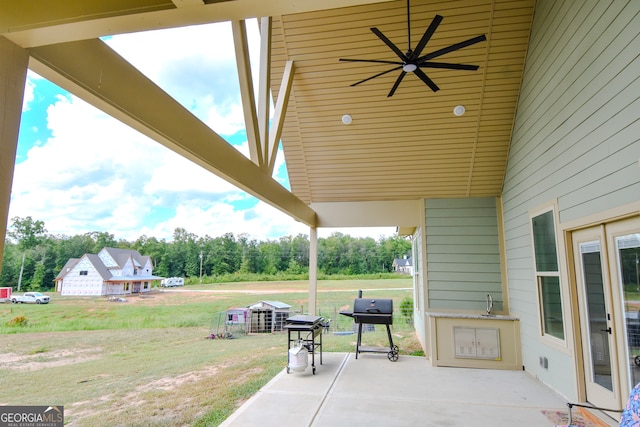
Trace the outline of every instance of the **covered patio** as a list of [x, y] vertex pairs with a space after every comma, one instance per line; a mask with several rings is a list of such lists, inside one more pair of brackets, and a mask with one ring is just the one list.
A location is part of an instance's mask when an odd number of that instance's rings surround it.
[[[282, 371], [226, 420], [220, 425], [228, 427], [257, 425], [264, 426], [300, 426], [329, 427], [344, 425], [352, 426], [393, 425], [501, 427], [535, 427], [552, 426], [558, 422], [566, 421], [568, 410], [565, 400], [525, 372], [519, 371], [433, 367], [422, 357], [402, 355], [396, 363], [389, 362], [385, 354], [360, 354], [356, 360], [354, 353], [323, 353], [323, 365], [317, 365], [316, 375], [312, 375], [310, 367], [300, 373]], [[575, 420], [584, 426], [607, 426], [586, 420], [575, 408], [571, 411]]]
[[[2, 2], [0, 13], [0, 100], [5, 112], [0, 124], [0, 223], [7, 223], [27, 68], [309, 227], [309, 314], [316, 314], [318, 228], [397, 226], [398, 234], [412, 238], [414, 267], [414, 326], [427, 358], [402, 356], [396, 364], [383, 357], [327, 354], [316, 375], [281, 373], [228, 419], [226, 425], [314, 425], [550, 426], [564, 422], [549, 419], [541, 410], [566, 411], [566, 399], [616, 409], [623, 407], [634, 384], [636, 348], [627, 341], [626, 305], [636, 305], [636, 291], [630, 299], [624, 290], [638, 284], [627, 277], [640, 253], [640, 157], [639, 78], [640, 2], [555, 0], [326, 0], [322, 2], [239, 0], [130, 0], [125, 2], [69, 0], [48, 8], [28, 6], [28, 2]], [[249, 151], [247, 157], [106, 44], [102, 38], [126, 33], [230, 22]], [[457, 327], [475, 338], [479, 329], [492, 329], [494, 350], [501, 350], [501, 370], [477, 369], [484, 359], [448, 354], [447, 364], [474, 362], [473, 368], [452, 369], [428, 365], [454, 349], [450, 341]], [[245, 20], [259, 21], [261, 38], [258, 89], [254, 90]], [[290, 191], [272, 177], [280, 145], [286, 161]], [[598, 310], [590, 313], [588, 297], [597, 289]], [[511, 321], [510, 334], [496, 320]], [[616, 420], [602, 414], [599, 426]], [[474, 356], [484, 347], [472, 340]], [[7, 229], [0, 227], [0, 252]]]

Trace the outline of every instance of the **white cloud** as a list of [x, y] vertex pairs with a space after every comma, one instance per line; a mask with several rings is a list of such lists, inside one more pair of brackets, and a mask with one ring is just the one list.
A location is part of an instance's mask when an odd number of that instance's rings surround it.
[[35, 83], [28, 78], [25, 86], [23, 98], [23, 103], [22, 110], [23, 112], [29, 110], [30, 103], [33, 102], [34, 98], [34, 93]]
[[[92, 231], [107, 231], [119, 238], [133, 240], [144, 234], [160, 238], [171, 239], [174, 229], [180, 227], [200, 236], [217, 236], [227, 232], [246, 233], [259, 239], [276, 238], [283, 235], [303, 233], [308, 234], [308, 229], [274, 208], [262, 202], [247, 210], [234, 210], [232, 203], [248, 199], [249, 195], [220, 178], [156, 143], [75, 97], [60, 97], [55, 104], [48, 107], [48, 125], [52, 131], [52, 137], [44, 144], [30, 148], [26, 160], [16, 165], [12, 195], [10, 217], [28, 215], [44, 221], [49, 233], [71, 235]], [[154, 208], [169, 212], [168, 218], [154, 219]], [[248, 151], [246, 144], [236, 147], [241, 151]]]
[[[16, 164], [9, 215], [43, 220], [49, 233], [71, 235], [94, 231], [107, 231], [119, 239], [134, 240], [142, 235], [171, 240], [175, 228], [182, 228], [199, 236], [218, 236], [228, 232], [245, 233], [259, 240], [274, 239], [287, 235], [308, 234], [310, 229], [264, 202], [251, 202], [251, 196], [73, 96], [59, 96], [53, 104], [46, 106], [38, 95], [38, 84], [46, 81], [31, 72], [25, 88], [23, 111], [46, 108], [47, 123], [37, 123], [20, 131], [33, 133], [26, 159]], [[244, 130], [230, 24], [218, 24], [126, 35], [111, 38], [105, 41], [221, 135], [236, 136], [234, 147], [248, 157], [248, 142], [238, 143], [236, 133]], [[378, 237], [382, 234], [392, 234], [393, 230], [355, 228], [351, 229], [320, 229], [319, 236], [325, 237], [335, 230], [351, 235]], [[49, 127], [52, 135], [45, 141], [38, 141], [35, 129]], [[285, 184], [287, 178], [277, 174], [285, 162], [281, 151], [276, 162], [276, 179]], [[251, 45], [255, 54], [258, 26], [249, 25]]]
[[[106, 43], [215, 131], [222, 135], [231, 135], [245, 128], [240, 96], [231, 26], [229, 22], [220, 23], [113, 36], [105, 40]], [[248, 41], [252, 58], [251, 63], [256, 87], [258, 82], [259, 48], [259, 35], [256, 20], [247, 21]]]

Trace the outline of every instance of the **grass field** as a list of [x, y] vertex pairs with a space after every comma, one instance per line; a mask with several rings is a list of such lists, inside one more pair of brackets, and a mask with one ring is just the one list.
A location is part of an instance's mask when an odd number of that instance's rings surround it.
[[[222, 312], [228, 308], [245, 306], [263, 300], [278, 300], [291, 304], [294, 310], [308, 311], [308, 282], [261, 282], [189, 286], [183, 289], [153, 292], [145, 297], [132, 297], [121, 303], [110, 302], [105, 298], [64, 297], [54, 294], [50, 305], [0, 305], [0, 405], [64, 405], [66, 425], [83, 426], [171, 426], [180, 425], [215, 426], [228, 417], [236, 408], [285, 367], [287, 362], [286, 334], [240, 335], [233, 339], [207, 339]], [[337, 314], [339, 310], [351, 308], [358, 289], [363, 289], [364, 297], [393, 298], [396, 311], [403, 299], [412, 295], [410, 279], [321, 281], [318, 287], [318, 313], [332, 320], [332, 328], [346, 330], [351, 327], [349, 318]], [[393, 328], [394, 342], [400, 349], [400, 354], [416, 354], [420, 349], [410, 324], [396, 317]], [[356, 335], [335, 335], [328, 333], [323, 338], [323, 351], [354, 351]], [[367, 345], [388, 345], [384, 326], [366, 336]]]

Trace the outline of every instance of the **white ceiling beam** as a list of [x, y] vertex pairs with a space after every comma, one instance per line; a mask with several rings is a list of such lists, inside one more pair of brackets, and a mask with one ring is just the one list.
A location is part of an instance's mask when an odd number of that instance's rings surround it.
[[93, 39], [35, 48], [28, 50], [31, 55], [30, 66], [37, 73], [172, 150], [247, 192], [311, 227], [315, 226], [317, 216], [311, 208], [283, 187], [206, 125], [100, 40]]
[[270, 165], [269, 138], [270, 93], [271, 83], [270, 73], [271, 69], [271, 37], [272, 21], [271, 17], [264, 17], [260, 19], [260, 57], [259, 76], [258, 99], [258, 124], [259, 128], [260, 144], [263, 153], [264, 165]]
[[177, 8], [186, 7], [196, 6], [200, 6], [204, 5], [204, 1], [202, 0], [172, 0], [172, 2]]
[[285, 116], [292, 87], [295, 68], [294, 62], [290, 60], [286, 62], [280, 87], [280, 91], [277, 97], [271, 131], [269, 135], [268, 146], [268, 165], [269, 175], [273, 174], [279, 144], [285, 119]]
[[[20, 27], [8, 25], [2, 31], [2, 35], [24, 48], [53, 44], [77, 40], [96, 38], [104, 36], [211, 23], [246, 19], [267, 16], [276, 16], [376, 3], [388, 2], [391, 0], [324, 0], [320, 1], [300, 0], [235, 0], [198, 6], [177, 8], [143, 13], [127, 14], [95, 19], [89, 19], [72, 16], [62, 22], [32, 22]], [[110, 0], [91, 0], [101, 1], [108, 7]], [[0, 14], [4, 9], [10, 6], [0, 5]], [[9, 9], [5, 16], [11, 16]]]
[[[29, 60], [28, 52], [0, 36], [0, 162], [0, 253], [4, 253], [4, 248], [14, 170], [15, 166], [19, 132], [28, 62]], [[2, 262], [0, 258], [0, 271], [2, 267]]]
[[255, 103], [253, 81], [251, 73], [250, 61], [246, 31], [246, 25], [244, 20], [237, 21], [233, 20], [232, 27], [234, 45], [241, 97], [245, 122], [245, 127], [250, 155], [251, 160], [259, 166], [264, 166], [263, 152], [260, 142], [260, 133]]
[[424, 199], [414, 200], [376, 201], [350, 202], [316, 202], [311, 204], [311, 208], [317, 213], [317, 223], [319, 228], [326, 227], [384, 227], [388, 226], [405, 228], [406, 227], [415, 227], [421, 225], [421, 213], [424, 209]]

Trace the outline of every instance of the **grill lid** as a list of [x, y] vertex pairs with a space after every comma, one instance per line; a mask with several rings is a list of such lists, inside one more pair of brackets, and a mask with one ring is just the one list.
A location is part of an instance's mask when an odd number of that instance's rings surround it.
[[354, 301], [354, 314], [377, 314], [375, 315], [384, 314], [391, 315], [393, 312], [393, 299], [382, 299], [360, 298], [356, 298]]

